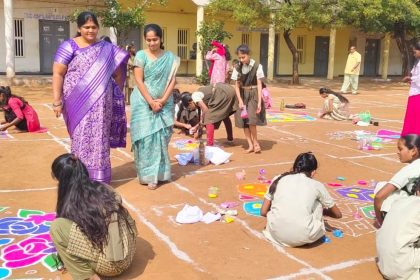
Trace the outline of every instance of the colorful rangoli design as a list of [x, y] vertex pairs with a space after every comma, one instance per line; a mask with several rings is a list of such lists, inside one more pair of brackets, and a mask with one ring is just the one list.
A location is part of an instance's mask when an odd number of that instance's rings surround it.
[[243, 208], [246, 213], [250, 215], [257, 216], [261, 216], [260, 212], [262, 205], [263, 201], [262, 200], [259, 200], [255, 201], [246, 202], [243, 204]]
[[[55, 218], [55, 213], [47, 213], [37, 210], [19, 209], [16, 216], [0, 217], [0, 260], [2, 263], [0, 267], [0, 279], [9, 279], [13, 273], [13, 270], [30, 267], [39, 263], [52, 272], [56, 270], [56, 262], [53, 256], [56, 250], [49, 234], [50, 224]], [[0, 212], [2, 212], [9, 207], [0, 207]]]
[[262, 197], [263, 199], [266, 192], [267, 192], [268, 186], [267, 184], [259, 183], [249, 183], [245, 184], [238, 185], [239, 199], [244, 202], [243, 205], [243, 210], [249, 215], [256, 216], [260, 217], [260, 210], [263, 202]]
[[262, 199], [267, 191], [268, 186], [267, 184], [257, 183], [250, 183], [248, 184], [242, 184], [238, 186], [238, 191], [239, 193], [258, 198]]
[[365, 189], [356, 187], [351, 187], [347, 188], [344, 188], [335, 190], [343, 197], [350, 198], [364, 201], [368, 201], [372, 202], [374, 198], [374, 195], [373, 190], [369, 189]]
[[271, 111], [267, 111], [266, 113], [266, 117], [268, 122], [276, 123], [281, 122], [305, 122], [314, 121], [317, 119], [315, 118], [310, 116], [305, 113], [290, 113]]
[[184, 151], [192, 151], [198, 148], [199, 144], [199, 143], [194, 141], [190, 139], [178, 139], [180, 140], [175, 140], [172, 144], [173, 147], [179, 150]]

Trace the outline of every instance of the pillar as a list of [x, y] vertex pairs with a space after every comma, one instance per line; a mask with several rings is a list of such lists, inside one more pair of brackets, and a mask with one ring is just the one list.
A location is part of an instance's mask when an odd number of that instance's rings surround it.
[[332, 80], [334, 76], [334, 69], [335, 57], [335, 53], [336, 33], [336, 28], [334, 27], [330, 29], [329, 51], [328, 66], [328, 68], [327, 79]]
[[267, 77], [268, 81], [273, 81], [274, 77], [274, 63], [277, 63], [274, 58], [275, 48], [275, 25], [273, 21], [274, 15], [273, 11], [270, 14], [271, 21], [269, 27], [268, 49], [268, 53], [267, 72]]
[[13, 8], [13, 0], [4, 0], [4, 7], [5, 29], [5, 35], [6, 57], [6, 75], [8, 78], [12, 78], [15, 76], [15, 72], [14, 49], [14, 31]]
[[[202, 38], [199, 34], [197, 37], [197, 44], [196, 63], [196, 76], [200, 76], [202, 72], [203, 66], [203, 62], [202, 45]], [[198, 4], [197, 9], [197, 30], [199, 30], [201, 25], [204, 20], [204, 6]]]
[[382, 71], [382, 79], [386, 80], [387, 78], [388, 73], [389, 57], [389, 53], [391, 36], [390, 33], [386, 33], [385, 35], [384, 42], [383, 56]]

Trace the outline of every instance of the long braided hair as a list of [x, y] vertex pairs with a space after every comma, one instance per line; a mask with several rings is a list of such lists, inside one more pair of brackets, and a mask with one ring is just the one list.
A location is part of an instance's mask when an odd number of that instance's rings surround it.
[[9, 86], [0, 86], [0, 94], [4, 96], [5, 97], [1, 105], [2, 106], [4, 106], [8, 104], [9, 99], [13, 97], [19, 99], [25, 104], [29, 103], [22, 97], [12, 94], [11, 90]]
[[321, 94], [325, 93], [326, 94], [331, 94], [337, 97], [340, 101], [341, 102], [347, 104], [349, 103], [349, 100], [341, 94], [337, 92], [335, 92], [328, 88], [323, 87], [319, 89], [319, 93]]
[[306, 152], [298, 155], [294, 162], [292, 170], [288, 172], [286, 172], [277, 177], [271, 184], [269, 188], [269, 193], [273, 196], [275, 192], [277, 187], [278, 182], [284, 177], [288, 175], [303, 173], [308, 177], [311, 177], [311, 173], [317, 169], [318, 165], [316, 157], [311, 153], [313, 152]]

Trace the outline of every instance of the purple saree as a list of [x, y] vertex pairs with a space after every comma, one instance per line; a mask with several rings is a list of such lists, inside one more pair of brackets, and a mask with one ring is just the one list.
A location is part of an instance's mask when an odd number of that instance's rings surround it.
[[63, 114], [71, 140], [71, 151], [87, 166], [91, 180], [110, 182], [111, 178], [110, 148], [125, 147], [127, 131], [124, 100], [124, 96], [121, 90], [112, 77], [113, 73], [120, 67], [121, 73], [125, 73], [128, 56], [126, 52], [107, 42], [99, 41], [85, 48], [79, 48], [75, 41], [71, 39], [62, 43], [57, 51], [54, 62], [66, 65], [67, 69], [63, 85]]

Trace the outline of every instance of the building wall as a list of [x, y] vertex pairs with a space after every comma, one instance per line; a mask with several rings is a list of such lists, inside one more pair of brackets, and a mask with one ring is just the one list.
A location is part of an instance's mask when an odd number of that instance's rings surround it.
[[[87, 4], [93, 4], [101, 2], [100, 0], [74, 0], [70, 1], [60, 0], [53, 4], [44, 2], [21, 0], [14, 0], [14, 18], [24, 19], [24, 33], [25, 57], [15, 59], [15, 72], [38, 72], [40, 68], [39, 39], [39, 19], [64, 20], [76, 8], [82, 9]], [[196, 41], [196, 5], [190, 0], [169, 0], [167, 6], [153, 5], [146, 13], [146, 23], [157, 23], [165, 29], [165, 48], [177, 54], [177, 35], [180, 28], [189, 30], [188, 50], [192, 50], [192, 46]], [[335, 53], [334, 76], [342, 75], [344, 70], [347, 56], [349, 40], [357, 38], [357, 49], [362, 55], [363, 60], [366, 37], [365, 33], [359, 33], [347, 28], [337, 30]], [[296, 28], [291, 34], [291, 39], [296, 44], [297, 36], [305, 36], [305, 63], [299, 65], [299, 73], [303, 75], [312, 75], [314, 71], [315, 36], [329, 36], [329, 30], [319, 29]], [[292, 75], [292, 56], [283, 37], [283, 33], [278, 30], [279, 43], [276, 47], [278, 51], [277, 75]], [[241, 43], [242, 28], [230, 19], [225, 17], [225, 30], [233, 34], [232, 38], [225, 41], [229, 46], [233, 59], [235, 56], [235, 49]], [[397, 75], [401, 74], [401, 58], [395, 40], [391, 40], [388, 74]], [[250, 32], [250, 40], [251, 56], [258, 61], [260, 56], [260, 43], [261, 31], [266, 33], [264, 29]], [[195, 60], [186, 59], [181, 62], [179, 73], [195, 75]], [[3, 5], [0, 5], [0, 30], [4, 30], [4, 16]], [[0, 43], [0, 57], [5, 57], [5, 44], [3, 39]], [[70, 23], [70, 36], [76, 33], [77, 28], [75, 23]], [[5, 72], [5, 59], [0, 59], [0, 72]], [[100, 28], [100, 35], [109, 34], [109, 28]], [[126, 0], [128, 5], [135, 0]], [[205, 20], [210, 20], [209, 16], [205, 14]], [[377, 73], [381, 74], [381, 64]], [[381, 52], [384, 45], [381, 41]], [[363, 61], [361, 72], [363, 74]], [[71, 4], [62, 4], [66, 2]]]
[[[76, 8], [83, 8], [84, 6], [80, 4], [70, 4], [50, 3], [34, 1], [25, 1], [13, 0], [14, 9], [13, 14], [14, 19], [24, 19], [24, 57], [15, 57], [15, 72], [40, 72], [39, 36], [39, 20], [61, 20], [65, 21], [67, 16]], [[0, 46], [0, 72], [5, 72], [5, 41], [1, 39]], [[4, 31], [4, 6], [0, 5], [0, 30]], [[73, 36], [77, 31], [76, 23], [70, 23], [70, 36]], [[102, 28], [100, 31], [100, 35], [104, 34], [109, 35], [109, 28]], [[94, 2], [89, 0], [84, 3], [92, 3]]]

